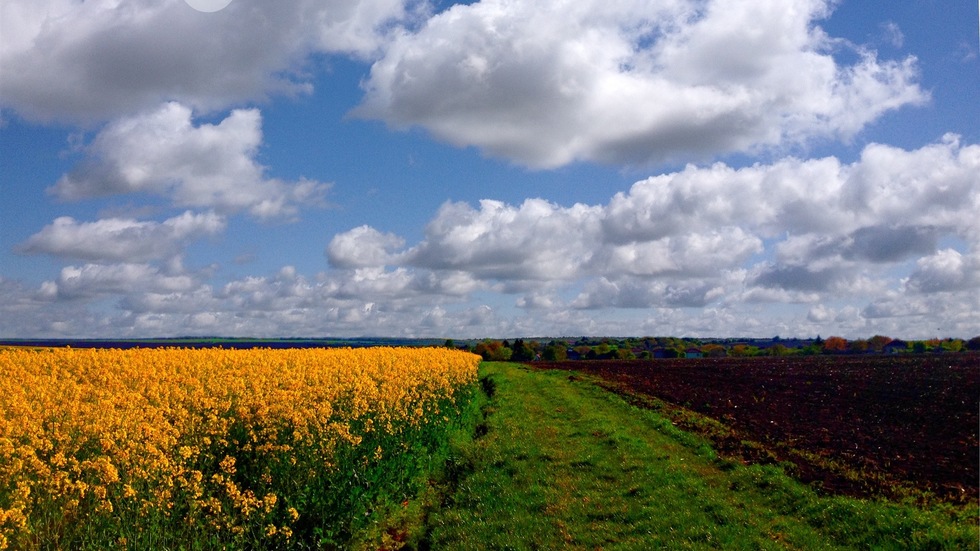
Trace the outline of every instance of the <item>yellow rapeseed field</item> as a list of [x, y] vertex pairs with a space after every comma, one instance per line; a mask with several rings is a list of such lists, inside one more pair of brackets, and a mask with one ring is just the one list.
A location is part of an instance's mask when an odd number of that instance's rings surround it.
[[189, 541], [273, 548], [286, 545], [302, 531], [326, 540], [336, 536], [326, 518], [343, 518], [360, 497], [370, 497], [370, 489], [399, 482], [391, 473], [414, 460], [402, 457], [429, 448], [458, 412], [457, 404], [474, 386], [479, 356], [446, 349], [393, 348], [289, 350], [163, 349], [110, 350], [106, 349], [0, 349], [0, 549], [21, 549], [116, 546], [120, 548], [181, 545]]

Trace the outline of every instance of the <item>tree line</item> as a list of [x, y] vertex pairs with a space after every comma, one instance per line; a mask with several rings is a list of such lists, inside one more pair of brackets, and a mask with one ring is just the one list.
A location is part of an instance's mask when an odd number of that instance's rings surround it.
[[866, 339], [847, 339], [837, 336], [808, 339], [782, 339], [778, 336], [768, 339], [685, 339], [673, 337], [613, 338], [593, 338], [536, 340], [514, 339], [485, 339], [457, 344], [452, 338], [445, 342], [446, 347], [468, 350], [481, 356], [488, 361], [547, 361], [616, 359], [617, 360], [675, 358], [775, 356], [807, 355], [955, 353], [980, 350], [980, 335], [967, 340], [956, 338], [917, 340], [908, 341], [881, 335], [876, 335]]

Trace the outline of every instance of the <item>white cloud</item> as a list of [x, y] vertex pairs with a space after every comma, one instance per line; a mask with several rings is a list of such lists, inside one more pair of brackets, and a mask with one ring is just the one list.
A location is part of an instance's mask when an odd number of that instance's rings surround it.
[[904, 34], [898, 24], [893, 21], [887, 21], [880, 24], [879, 27], [882, 41], [896, 48], [901, 48], [904, 44], [905, 39]]
[[224, 218], [212, 212], [195, 214], [188, 211], [179, 216], [168, 219], [161, 223], [119, 218], [109, 218], [91, 222], [79, 222], [70, 217], [59, 217], [17, 248], [22, 252], [32, 254], [42, 253], [91, 261], [112, 261], [141, 262], [177, 255], [185, 243], [193, 239], [222, 232], [226, 226]]
[[175, 293], [187, 292], [197, 286], [195, 279], [189, 275], [181, 273], [169, 274], [157, 267], [147, 264], [128, 263], [112, 264], [90, 264], [79, 266], [68, 266], [63, 268], [53, 287], [47, 282], [48, 289], [55, 290], [58, 298], [73, 299], [88, 299], [110, 295], [128, 295], [136, 292]]
[[[446, 202], [432, 217], [420, 242], [413, 244], [396, 235], [365, 225], [336, 235], [324, 249], [332, 269], [309, 277], [288, 265], [268, 276], [246, 276], [216, 283], [210, 270], [192, 273], [177, 260], [156, 267], [166, 256], [146, 257], [146, 262], [108, 262], [127, 253], [132, 235], [144, 231], [162, 252], [207, 231], [221, 216], [185, 214], [160, 223], [115, 219], [86, 223], [62, 220], [33, 236], [38, 252], [93, 254], [97, 245], [106, 252], [100, 262], [66, 267], [58, 278], [33, 289], [0, 279], [1, 313], [36, 312], [38, 334], [185, 334], [441, 336], [627, 334], [829, 335], [862, 336], [879, 333], [918, 339], [940, 333], [968, 336], [980, 332], [975, 313], [980, 307], [980, 236], [976, 224], [980, 147], [949, 140], [910, 151], [869, 144], [859, 162], [844, 165], [832, 158], [801, 161], [790, 159], [736, 170], [722, 164], [694, 167], [640, 181], [605, 204], [563, 206], [536, 198], [514, 205], [486, 199], [477, 205]], [[66, 314], [89, 325], [54, 326]]]
[[829, 15], [833, 3], [827, 0], [743, 2], [678, 0], [652, 3], [635, 0], [587, 0], [570, 4], [556, 0], [532, 3], [487, 0], [454, 7], [430, 19], [418, 32], [400, 32], [372, 68], [363, 104], [355, 111], [359, 116], [382, 119], [399, 128], [422, 126], [438, 138], [458, 146], [477, 146], [489, 154], [534, 167], [555, 167], [578, 161], [639, 164], [765, 148], [781, 149], [816, 139], [849, 138], [887, 111], [926, 101], [928, 96], [918, 85], [917, 60], [882, 61], [871, 51], [858, 49], [859, 61], [847, 66], [835, 60], [833, 50], [846, 45], [827, 36], [814, 22]]
[[309, 56], [321, 53], [343, 53], [364, 58], [378, 49], [395, 22], [413, 19], [403, 0], [283, 0], [268, 9], [250, 2], [235, 2], [219, 12], [207, 15], [193, 10], [182, 0], [104, 0], [80, 2], [76, 0], [6, 0], [0, 7], [0, 65], [5, 69], [0, 84], [1, 103], [29, 119], [75, 121], [98, 121], [147, 109], [164, 101], [177, 100], [200, 111], [220, 110], [247, 100], [261, 100], [269, 95], [305, 93], [311, 91], [310, 76], [302, 71]]
[[529, 199], [518, 207], [491, 200], [481, 201], [479, 211], [464, 203], [445, 203], [427, 227], [424, 241], [406, 252], [404, 261], [410, 265], [432, 270], [463, 270], [480, 279], [549, 281], [575, 278], [598, 246], [599, 208], [578, 204], [567, 209], [541, 199]]
[[361, 226], [333, 237], [325, 252], [331, 265], [340, 268], [375, 267], [388, 265], [395, 260], [394, 254], [405, 245], [405, 240], [391, 233], [384, 234], [368, 226]]
[[720, 270], [742, 264], [753, 255], [763, 251], [762, 240], [738, 227], [723, 227], [716, 231], [706, 231], [702, 233], [684, 233], [649, 241], [632, 242], [628, 244], [613, 244], [603, 246], [590, 263], [593, 271], [603, 273], [626, 274], [640, 276], [699, 276], [717, 274]]
[[797, 315], [817, 330], [854, 320], [884, 320], [886, 312], [925, 314], [912, 299], [902, 308], [869, 307], [862, 318], [860, 309], [823, 306], [843, 300], [871, 305], [903, 288], [910, 294], [947, 290], [953, 293], [943, 301], [978, 289], [977, 268], [955, 249], [936, 251], [943, 239], [959, 240], [972, 250], [980, 248], [975, 215], [980, 185], [979, 145], [961, 146], [955, 138], [910, 151], [870, 144], [858, 162], [845, 165], [833, 158], [800, 161], [792, 158], [736, 170], [723, 164], [695, 167], [637, 182], [628, 192], [615, 195], [606, 205], [563, 207], [537, 198], [516, 206], [496, 201], [482, 200], [477, 208], [461, 203], [446, 203], [427, 226], [424, 241], [396, 255], [403, 243], [393, 236], [363, 227], [341, 235], [344, 248], [407, 270], [401, 277], [440, 280], [448, 269], [499, 293], [521, 293], [514, 305], [536, 315], [574, 309], [700, 308], [721, 305], [734, 311], [759, 305], [810, 305]]
[[975, 215], [980, 209], [980, 144], [962, 145], [959, 136], [948, 134], [940, 142], [910, 151], [882, 144], [871, 144], [865, 147], [858, 162], [850, 169], [841, 195], [839, 208], [855, 215], [867, 225], [900, 223], [910, 225], [953, 228], [956, 233], [973, 242], [980, 242], [980, 218]]
[[833, 309], [829, 308], [822, 304], [817, 304], [809, 309], [807, 315], [807, 320], [816, 323], [825, 323], [833, 319], [834, 315]]
[[945, 249], [937, 252], [933, 255], [921, 258], [916, 262], [916, 268], [911, 274], [907, 283], [911, 290], [922, 293], [929, 293], [974, 290], [980, 290], [980, 253], [974, 252], [968, 255], [964, 255], [953, 249]]
[[217, 124], [194, 125], [190, 108], [173, 101], [141, 114], [116, 120], [107, 126], [84, 148], [87, 158], [63, 177], [49, 191], [62, 199], [70, 200], [124, 193], [147, 193], [166, 197], [179, 207], [203, 207], [225, 212], [245, 210], [260, 218], [286, 217], [295, 215], [300, 205], [321, 202], [328, 185], [312, 181], [287, 182], [265, 176], [265, 169], [255, 159], [262, 141], [261, 114], [257, 109], [239, 109]]

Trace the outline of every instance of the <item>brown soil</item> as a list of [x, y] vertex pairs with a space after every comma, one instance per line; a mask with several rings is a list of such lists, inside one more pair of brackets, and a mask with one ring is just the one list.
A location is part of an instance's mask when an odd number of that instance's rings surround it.
[[[659, 407], [686, 429], [698, 430], [713, 440], [720, 453], [752, 461], [780, 461], [799, 478], [828, 492], [855, 495], [932, 495], [942, 500], [958, 502], [976, 501], [980, 495], [980, 354], [874, 356], [832, 356], [611, 361], [534, 362], [538, 368], [574, 370], [599, 376], [606, 386], [629, 396], [652, 396], [666, 403]], [[711, 430], [685, 416], [675, 406], [695, 411], [719, 421], [727, 427], [726, 431]]]

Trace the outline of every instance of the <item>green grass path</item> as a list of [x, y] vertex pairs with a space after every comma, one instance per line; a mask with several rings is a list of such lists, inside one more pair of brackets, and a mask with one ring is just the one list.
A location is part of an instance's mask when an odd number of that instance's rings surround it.
[[442, 506], [429, 514], [429, 531], [421, 546], [433, 549], [790, 549], [977, 549], [976, 519], [961, 511], [923, 511], [910, 506], [821, 497], [790, 479], [773, 467], [745, 466], [718, 459], [710, 447], [696, 437], [680, 431], [659, 415], [630, 406], [622, 399], [566, 372], [534, 371], [518, 365], [488, 363], [481, 370], [485, 388], [493, 390], [483, 409], [485, 417], [475, 440], [458, 443], [448, 467], [456, 483]]

